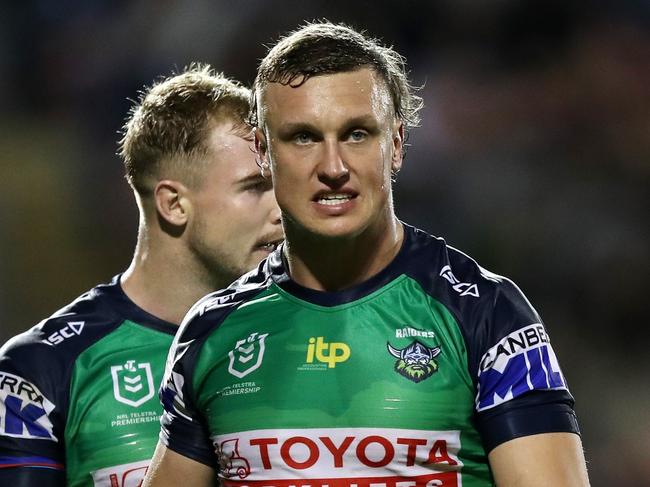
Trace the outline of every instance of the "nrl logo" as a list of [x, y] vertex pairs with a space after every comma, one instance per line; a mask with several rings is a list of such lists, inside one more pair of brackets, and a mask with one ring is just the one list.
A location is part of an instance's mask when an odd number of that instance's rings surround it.
[[134, 407], [138, 407], [153, 397], [155, 392], [150, 363], [137, 364], [135, 360], [128, 360], [125, 364], [111, 367], [111, 372], [113, 383], [113, 390], [115, 399], [120, 402]]
[[253, 332], [246, 339], [238, 340], [235, 345], [234, 349], [229, 352], [229, 356], [230, 360], [228, 369], [229, 373], [239, 378], [243, 378], [261, 366], [265, 349], [265, 339], [269, 333], [259, 335], [257, 332]]
[[441, 350], [439, 346], [432, 348], [428, 347], [416, 339], [410, 345], [403, 349], [396, 349], [387, 342], [387, 348], [389, 353], [393, 356], [398, 359], [395, 364], [395, 371], [410, 380], [416, 383], [423, 381], [438, 371], [438, 363], [433, 359], [440, 354]]

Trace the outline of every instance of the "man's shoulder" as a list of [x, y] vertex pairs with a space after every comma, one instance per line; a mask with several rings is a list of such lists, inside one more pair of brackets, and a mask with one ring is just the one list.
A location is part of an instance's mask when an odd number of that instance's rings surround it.
[[268, 290], [272, 283], [272, 277], [266, 259], [255, 269], [244, 275], [227, 287], [204, 296], [189, 310], [182, 323], [177, 337], [181, 337], [183, 341], [195, 339], [202, 335], [208, 334], [218, 327], [229, 315], [245, 304], [249, 303]]
[[19, 361], [23, 364], [32, 363], [36, 366], [41, 364], [41, 368], [47, 368], [52, 366], [51, 360], [61, 360], [65, 357], [78, 354], [120, 323], [120, 315], [112, 305], [110, 294], [110, 287], [116, 285], [115, 280], [108, 284], [101, 284], [83, 293], [71, 302], [29, 329], [15, 336], [6, 342], [0, 349], [0, 367], [8, 361]]
[[61, 445], [66, 412], [70, 401], [69, 388], [75, 362], [81, 353], [120, 324], [105, 288], [111, 285], [100, 285], [86, 292], [73, 301], [30, 329], [12, 338], [0, 348], [0, 411], [12, 411], [11, 420], [0, 426], [0, 449], [36, 452], [48, 458], [59, 458], [60, 452], [52, 450], [48, 442], [40, 442], [36, 449], [31, 440], [52, 440], [53, 444]]
[[406, 273], [422, 284], [428, 291], [438, 296], [445, 296], [449, 298], [467, 298], [464, 300], [482, 301], [484, 297], [490, 299], [501, 289], [507, 289], [514, 285], [508, 278], [490, 271], [480, 265], [476, 260], [457, 248], [448, 244], [444, 238], [433, 236], [424, 231], [412, 227], [406, 229], [410, 232], [408, 245], [410, 246], [406, 266]]

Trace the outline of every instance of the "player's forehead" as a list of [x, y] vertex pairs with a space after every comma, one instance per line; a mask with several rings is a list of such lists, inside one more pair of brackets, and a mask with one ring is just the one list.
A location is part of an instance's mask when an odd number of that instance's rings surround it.
[[246, 134], [236, 128], [230, 120], [211, 125], [206, 135], [206, 141], [207, 151], [206, 156], [208, 164], [207, 171], [218, 173], [221, 180], [226, 183], [239, 181], [259, 174], [259, 170], [255, 162], [254, 150], [254, 141], [252, 133]]
[[280, 83], [268, 83], [260, 94], [259, 104], [264, 123], [274, 125], [288, 123], [316, 122], [333, 117], [349, 117], [353, 118], [374, 117], [379, 119], [390, 116], [392, 112], [391, 97], [386, 83], [372, 68], [362, 68], [358, 70], [313, 76], [298, 86], [285, 85]]

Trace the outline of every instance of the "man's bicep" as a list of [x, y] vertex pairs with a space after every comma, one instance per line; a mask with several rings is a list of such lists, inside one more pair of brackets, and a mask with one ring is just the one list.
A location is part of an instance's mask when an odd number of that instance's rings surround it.
[[[64, 424], [62, 412], [64, 408], [63, 387], [59, 388], [60, 380], [56, 375], [61, 371], [54, 364], [50, 349], [28, 337], [22, 341], [20, 336], [6, 343], [0, 351], [0, 485], [11, 485], [15, 487], [22, 485], [42, 485], [46, 486], [64, 485], [60, 480], [65, 478], [64, 467], [65, 459], [62, 445]], [[16, 484], [13, 479], [23, 482]]]
[[489, 454], [489, 461], [498, 487], [545, 487], [551, 485], [555, 487], [585, 487], [589, 485], [584, 456], [580, 437], [573, 433], [544, 433], [514, 439], [501, 444], [492, 450]]
[[184, 487], [210, 487], [215, 485], [216, 475], [213, 468], [190, 458], [182, 455], [166, 447], [163, 443], [159, 442], [153, 457], [142, 487], [176, 487], [180, 485]]
[[0, 485], [4, 486], [19, 487], [65, 487], [65, 472], [61, 470], [57, 470], [46, 468], [20, 467], [12, 467], [10, 468], [0, 468]]

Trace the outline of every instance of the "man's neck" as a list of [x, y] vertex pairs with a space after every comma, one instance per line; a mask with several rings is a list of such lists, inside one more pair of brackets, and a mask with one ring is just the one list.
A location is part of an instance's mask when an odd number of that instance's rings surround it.
[[[171, 323], [179, 324], [192, 305], [202, 297], [218, 288], [201, 271], [200, 265], [192, 262], [175, 252], [157, 249], [157, 251], [145, 250], [139, 244], [132, 262], [122, 276], [121, 281], [122, 288], [126, 295], [139, 307], [158, 318]], [[193, 267], [198, 267], [194, 273]]]
[[395, 257], [399, 251], [404, 237], [404, 228], [394, 215], [385, 224], [371, 229], [352, 239], [327, 239], [317, 236], [308, 236], [302, 235], [295, 239], [291, 239], [291, 230], [287, 230], [287, 241], [285, 253], [292, 279], [299, 284], [308, 288], [323, 291], [339, 291], [364, 282], [384, 269]]

